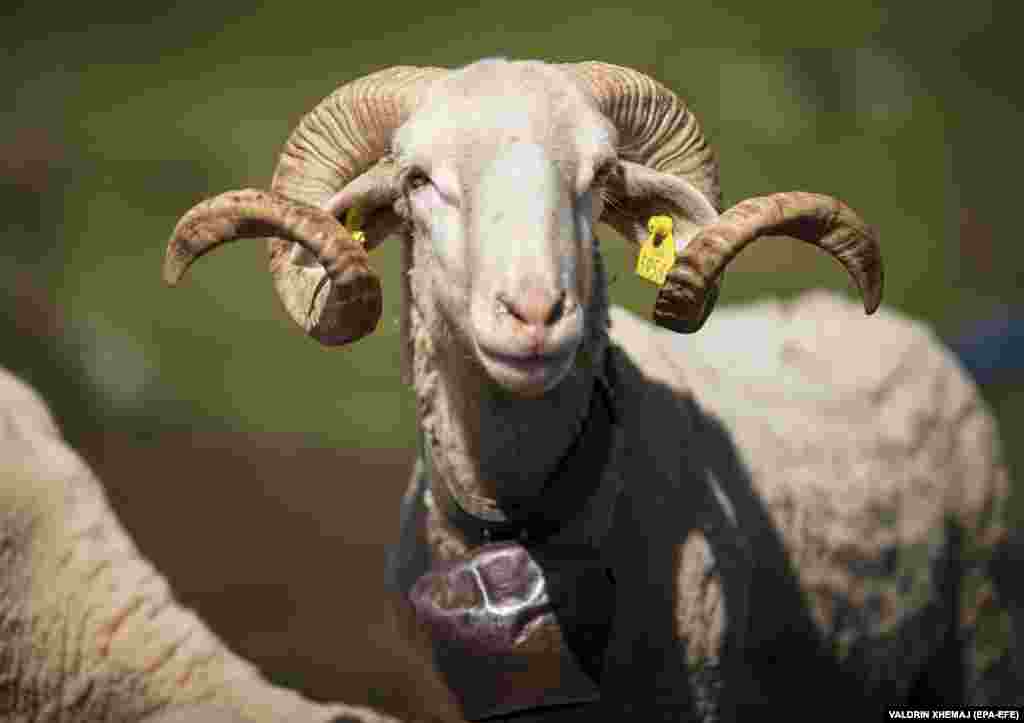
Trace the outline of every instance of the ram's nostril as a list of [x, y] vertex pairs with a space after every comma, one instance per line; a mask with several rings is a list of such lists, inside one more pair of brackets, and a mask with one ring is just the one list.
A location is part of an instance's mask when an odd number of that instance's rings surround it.
[[565, 306], [566, 292], [563, 290], [554, 304], [545, 320], [545, 324], [548, 326], [555, 324], [564, 314]]

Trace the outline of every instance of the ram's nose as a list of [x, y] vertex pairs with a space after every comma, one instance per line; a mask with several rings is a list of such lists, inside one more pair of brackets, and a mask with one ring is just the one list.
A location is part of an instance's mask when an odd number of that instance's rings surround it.
[[538, 280], [530, 279], [517, 284], [514, 290], [499, 292], [496, 299], [498, 313], [507, 315], [518, 328], [517, 332], [525, 336], [530, 345], [538, 348], [542, 346], [549, 332], [566, 315], [567, 299], [566, 291], [552, 284], [546, 284]]

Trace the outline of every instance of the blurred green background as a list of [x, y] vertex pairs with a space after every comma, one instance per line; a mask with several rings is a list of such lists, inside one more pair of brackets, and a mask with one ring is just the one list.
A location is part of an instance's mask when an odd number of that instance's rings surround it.
[[[183, 289], [169, 291], [159, 281], [165, 240], [179, 215], [202, 197], [235, 187], [266, 186], [283, 140], [298, 117], [339, 83], [389, 64], [458, 65], [486, 55], [572, 60], [599, 58], [647, 71], [689, 99], [720, 153], [727, 203], [770, 191], [799, 188], [837, 194], [859, 210], [882, 233], [887, 269], [886, 302], [932, 322], [942, 334], [1021, 296], [1018, 241], [1000, 207], [1014, 202], [1020, 143], [1010, 142], [1022, 120], [1018, 74], [1006, 67], [1013, 24], [986, 1], [957, 12], [904, 4], [854, 2], [825, 5], [731, 1], [705, 4], [650, 3], [636, 9], [522, 2], [506, 7], [437, 8], [286, 2], [261, 8], [231, 0], [214, 3], [73, 5], [22, 7], [4, 22], [8, 108], [0, 120], [4, 223], [0, 262], [15, 286], [31, 287], [62, 316], [64, 357], [49, 360], [74, 369], [75, 382], [89, 382], [96, 409], [39, 382], [67, 423], [154, 425], [211, 424], [301, 432], [333, 445], [406, 446], [414, 439], [410, 399], [397, 377], [397, 244], [385, 245], [376, 258], [390, 291], [380, 333], [349, 350], [324, 350], [295, 332], [278, 308], [265, 274], [263, 245], [255, 241], [204, 261]], [[821, 254], [787, 241], [757, 247], [735, 265], [724, 294], [728, 303], [820, 285], [849, 290], [845, 275]], [[647, 314], [654, 292], [615, 259], [614, 301]], [[3, 337], [0, 361], [42, 378], [44, 360], [20, 359], [29, 340], [21, 332]], [[605, 243], [611, 256], [624, 256], [618, 240]]]
[[[772, 191], [804, 189], [839, 195], [881, 231], [886, 265], [886, 303], [927, 321], [950, 340], [976, 320], [1024, 303], [1016, 216], [1024, 90], [1020, 82], [1019, 41], [1011, 5], [982, 1], [945, 8], [924, 3], [649, 2], [631, 9], [576, 2], [473, 5], [281, 2], [264, 5], [221, 0], [217, 2], [42, 4], [8, 7], [2, 25], [6, 103], [0, 116], [0, 277], [0, 362], [33, 382], [50, 402], [75, 445], [100, 432], [153, 441], [172, 431], [288, 435], [311, 447], [408, 450], [415, 436], [411, 394], [398, 381], [398, 244], [386, 244], [373, 256], [384, 278], [386, 308], [379, 333], [351, 348], [327, 350], [298, 333], [280, 309], [267, 279], [263, 243], [246, 242], [201, 262], [181, 289], [165, 289], [160, 274], [166, 238], [180, 215], [199, 199], [232, 188], [268, 185], [278, 150], [295, 121], [325, 94], [349, 79], [391, 64], [460, 65], [486, 55], [567, 60], [600, 59], [646, 71], [688, 99], [719, 152], [727, 203]], [[773, 240], [754, 248], [733, 265], [722, 298], [728, 304], [822, 285], [852, 293], [844, 273], [824, 255], [789, 240]], [[1024, 396], [1020, 371], [984, 388], [1000, 417], [1016, 477], [1020, 477]], [[648, 315], [655, 289], [631, 275], [623, 242], [604, 228], [615, 302]]]

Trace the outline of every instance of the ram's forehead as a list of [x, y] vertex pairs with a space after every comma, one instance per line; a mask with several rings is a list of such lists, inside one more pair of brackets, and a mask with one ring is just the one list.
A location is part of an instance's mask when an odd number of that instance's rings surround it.
[[615, 143], [615, 128], [597, 111], [592, 102], [572, 79], [557, 67], [537, 62], [513, 62], [488, 59], [456, 71], [436, 82], [429, 90], [423, 102], [410, 119], [395, 135], [396, 148], [413, 161], [427, 165], [445, 160], [463, 166], [484, 161], [509, 143], [527, 142], [547, 148], [553, 160], [569, 167], [611, 153]]

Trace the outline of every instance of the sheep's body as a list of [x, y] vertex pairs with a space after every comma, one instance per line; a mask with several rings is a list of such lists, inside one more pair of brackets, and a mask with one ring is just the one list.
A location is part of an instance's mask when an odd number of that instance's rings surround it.
[[[998, 535], [1007, 485], [992, 419], [971, 381], [925, 327], [888, 311], [868, 320], [850, 303], [820, 292], [792, 302], [725, 311], [700, 336], [682, 337], [657, 329], [618, 309], [611, 314], [610, 340], [619, 391], [620, 437], [599, 491], [584, 512], [549, 543], [555, 545], [597, 537], [617, 582], [616, 610], [603, 673], [602, 691], [617, 709], [668, 720], [693, 705], [708, 719], [735, 717], [737, 703], [825, 703], [843, 694], [851, 706], [895, 704], [929, 688], [935, 696], [964, 696], [960, 640], [971, 646], [973, 620], [992, 621], [976, 583]], [[405, 503], [403, 539], [393, 570], [404, 605], [414, 576], [426, 566], [468, 554], [436, 505], [423, 505], [416, 479]], [[859, 353], [868, 344], [879, 350], [871, 357]]]
[[269, 723], [349, 720], [376, 723], [392, 720], [368, 711], [340, 705], [318, 705], [266, 682], [252, 665], [233, 654], [193, 614], [177, 605], [163, 577], [140, 555], [110, 509], [100, 484], [82, 460], [65, 444], [43, 401], [26, 385], [0, 367], [0, 718], [6, 721], [135, 722], [166, 712], [169, 720], [228, 723], [241, 719]]
[[[789, 304], [766, 304], [721, 314], [696, 338], [654, 334], [678, 367], [678, 388], [693, 396], [705, 428], [723, 427], [752, 485], [749, 491], [724, 469], [716, 476], [737, 514], [738, 528], [753, 554], [750, 627], [745, 645], [753, 651], [776, 639], [791, 622], [755, 611], [780, 589], [776, 553], [785, 552], [818, 633], [847, 669], [879, 701], [900, 701], [950, 641], [974, 642], [972, 623], [991, 624], [993, 615], [980, 578], [1003, 530], [1003, 505], [1009, 491], [994, 422], [978, 392], [952, 356], [925, 327], [888, 310], [867, 319], [851, 304], [826, 294], [809, 294]], [[650, 332], [612, 332], [630, 350], [654, 346]], [[691, 444], [689, 453], [701, 460], [714, 455]], [[955, 697], [956, 667], [948, 670], [955, 688], [940, 691]]]

